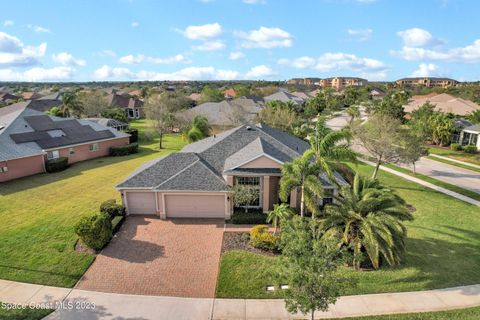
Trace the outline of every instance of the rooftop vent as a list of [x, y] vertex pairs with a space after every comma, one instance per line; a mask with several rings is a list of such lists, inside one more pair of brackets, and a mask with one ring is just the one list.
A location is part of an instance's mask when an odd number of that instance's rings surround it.
[[250, 126], [246, 126], [246, 129], [250, 131], [252, 130], [252, 127]]

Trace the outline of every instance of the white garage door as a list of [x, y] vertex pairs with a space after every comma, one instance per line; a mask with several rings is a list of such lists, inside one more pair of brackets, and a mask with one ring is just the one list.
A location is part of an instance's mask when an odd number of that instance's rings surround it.
[[127, 195], [128, 213], [131, 214], [156, 214], [156, 210], [155, 193], [153, 192], [127, 192], [126, 195]]
[[221, 195], [165, 195], [165, 200], [166, 216], [169, 218], [225, 218], [225, 197], [222, 193]]

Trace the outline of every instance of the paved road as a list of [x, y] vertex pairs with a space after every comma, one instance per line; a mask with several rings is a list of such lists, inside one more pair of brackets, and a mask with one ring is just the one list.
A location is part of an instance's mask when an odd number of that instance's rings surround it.
[[422, 158], [416, 165], [416, 171], [419, 173], [436, 179], [480, 194], [480, 173], [473, 171], [426, 158]]
[[[45, 286], [0, 280], [0, 301], [8, 303], [23, 304], [29, 305], [51, 303], [58, 309], [44, 320], [97, 320], [101, 319], [116, 320], [126, 320], [215, 319], [277, 319], [281, 320], [294, 319], [305, 319], [304, 315], [298, 314], [292, 315], [286, 311], [283, 300], [258, 299], [223, 299], [201, 298], [186, 298], [106, 293]], [[350, 296], [341, 297], [326, 313], [316, 312], [316, 319], [418, 312], [435, 311], [480, 306], [480, 284], [453, 288], [435, 290]]]

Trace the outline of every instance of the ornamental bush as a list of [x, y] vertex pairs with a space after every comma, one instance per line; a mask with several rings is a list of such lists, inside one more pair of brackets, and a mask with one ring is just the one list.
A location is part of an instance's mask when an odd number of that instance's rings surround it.
[[60, 157], [56, 159], [47, 160], [45, 167], [47, 172], [51, 173], [55, 172], [59, 172], [64, 170], [69, 167], [68, 162], [68, 158], [66, 157]]
[[450, 149], [454, 151], [458, 151], [462, 150], [462, 146], [460, 144], [456, 143], [452, 143], [450, 146]]
[[78, 235], [82, 242], [90, 248], [95, 250], [99, 250], [106, 246], [110, 240], [112, 236], [112, 223], [110, 218], [107, 214], [103, 213], [97, 213], [88, 216], [82, 217], [77, 223], [74, 227], [75, 233]]
[[118, 146], [110, 147], [109, 152], [110, 156], [123, 156], [138, 153], [139, 149], [138, 147], [138, 143], [133, 143], [126, 145], [122, 146]]
[[121, 216], [125, 215], [125, 211], [124, 207], [120, 204], [117, 204], [115, 199], [111, 199], [103, 202], [100, 206], [100, 212], [106, 214], [112, 219], [117, 216]]
[[465, 152], [471, 154], [476, 154], [478, 151], [477, 147], [473, 145], [467, 145], [469, 146], [465, 146], [464, 149]]
[[129, 141], [129, 143], [134, 143], [138, 142], [138, 129], [131, 128], [127, 128], [129, 129], [124, 130], [125, 133], [130, 134]]
[[264, 250], [273, 251], [278, 251], [279, 237], [270, 232], [269, 231], [269, 227], [266, 225], [257, 225], [251, 229], [250, 234], [250, 243], [253, 247]]

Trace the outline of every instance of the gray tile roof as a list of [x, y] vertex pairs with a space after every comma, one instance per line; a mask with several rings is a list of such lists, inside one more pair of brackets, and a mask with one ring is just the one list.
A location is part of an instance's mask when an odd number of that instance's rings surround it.
[[463, 130], [469, 131], [478, 132], [480, 133], [480, 124], [474, 124], [476, 125], [472, 125], [464, 128]]
[[277, 92], [268, 96], [264, 97], [265, 102], [274, 101], [276, 100], [284, 102], [292, 101], [293, 102], [300, 105], [304, 103], [306, 101], [305, 100], [284, 90], [281, 90]]

